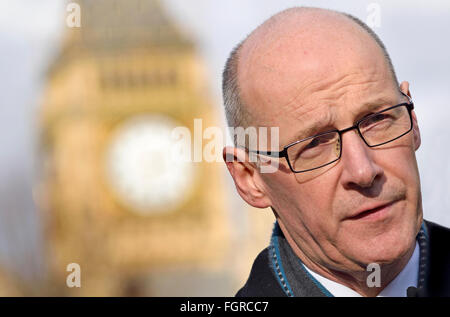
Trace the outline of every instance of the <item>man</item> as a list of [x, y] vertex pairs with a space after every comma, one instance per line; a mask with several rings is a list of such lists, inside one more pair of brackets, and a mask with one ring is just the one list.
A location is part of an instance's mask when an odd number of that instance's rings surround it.
[[[235, 127], [279, 127], [279, 146], [275, 150], [269, 141], [265, 147], [250, 148], [249, 143], [224, 148], [223, 155], [238, 192], [247, 203], [258, 208], [272, 207], [276, 220], [270, 246], [261, 252], [254, 263], [248, 281], [236, 296], [406, 296], [408, 291], [409, 296], [450, 296], [450, 230], [423, 220], [419, 174], [415, 154], [421, 140], [408, 82], [398, 83], [391, 61], [381, 41], [364, 23], [349, 15], [318, 8], [292, 8], [273, 16], [255, 30], [231, 53], [224, 70], [223, 91], [228, 125]], [[278, 168], [270, 173], [261, 172], [261, 166], [277, 160]], [[250, 159], [251, 153], [259, 158], [256, 163]]]

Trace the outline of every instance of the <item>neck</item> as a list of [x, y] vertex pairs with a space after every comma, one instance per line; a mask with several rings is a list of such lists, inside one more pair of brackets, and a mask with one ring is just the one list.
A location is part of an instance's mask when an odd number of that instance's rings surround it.
[[404, 268], [413, 254], [415, 246], [415, 241], [406, 254], [392, 263], [380, 265], [380, 286], [369, 287], [367, 281], [368, 276], [373, 273], [370, 271], [366, 271], [366, 268], [356, 271], [345, 271], [333, 269], [319, 264], [311, 259], [297, 244], [280, 224], [281, 227], [286, 239], [294, 252], [307, 267], [318, 274], [328, 279], [351, 288], [362, 296], [371, 297], [377, 296]]

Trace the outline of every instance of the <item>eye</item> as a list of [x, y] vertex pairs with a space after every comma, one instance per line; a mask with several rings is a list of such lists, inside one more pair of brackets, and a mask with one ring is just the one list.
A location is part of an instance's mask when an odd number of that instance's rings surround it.
[[387, 118], [387, 116], [383, 114], [374, 114], [376, 115], [372, 115], [370, 118], [369, 117], [367, 121], [370, 123], [375, 123], [383, 120]]
[[378, 123], [383, 122], [388, 122], [391, 117], [389, 114], [381, 113], [377, 113], [379, 114], [375, 114], [371, 115], [361, 122], [360, 127], [361, 128], [367, 128], [373, 126], [374, 126]]
[[319, 145], [321, 142], [320, 138], [314, 138], [304, 149], [304, 150], [308, 149], [313, 148]]
[[293, 161], [298, 163], [298, 159], [299, 160], [304, 163], [307, 162], [311, 163], [312, 162], [307, 160], [327, 159], [329, 156], [330, 150], [332, 150], [338, 139], [339, 141], [339, 136], [338, 132], [332, 132], [330, 133], [326, 133], [322, 135], [316, 136], [306, 140], [298, 143], [294, 145], [288, 149], [288, 155], [289, 159]]
[[319, 146], [319, 145], [329, 143], [329, 142], [334, 140], [334, 135], [330, 134], [327, 134], [313, 138], [311, 142], [304, 148], [306, 149], [313, 148]]

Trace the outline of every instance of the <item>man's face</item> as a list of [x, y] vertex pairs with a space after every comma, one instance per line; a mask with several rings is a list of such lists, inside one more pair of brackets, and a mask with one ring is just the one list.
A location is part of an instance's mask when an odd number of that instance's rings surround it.
[[[422, 220], [420, 184], [415, 152], [421, 143], [414, 114], [414, 130], [397, 140], [383, 146], [372, 148], [367, 147], [355, 130], [342, 134], [342, 156], [338, 162], [313, 172], [295, 174], [289, 169], [285, 159], [280, 159], [280, 167], [275, 173], [261, 174], [265, 189], [280, 224], [288, 239], [292, 242], [311, 260], [331, 269], [347, 271], [364, 269], [368, 263], [390, 263], [404, 255], [411, 249]], [[362, 39], [346, 38], [335, 39], [326, 34], [324, 40], [315, 40], [305, 48], [306, 39], [296, 34], [291, 39], [289, 34], [270, 43], [267, 48], [250, 50], [243, 60], [249, 66], [240, 72], [243, 98], [257, 110], [260, 125], [280, 127], [280, 145], [284, 146], [300, 139], [332, 129], [342, 129], [351, 126], [359, 119], [373, 112], [407, 101], [395, 84], [379, 47], [366, 36]], [[379, 210], [367, 211], [376, 207], [384, 207]]]

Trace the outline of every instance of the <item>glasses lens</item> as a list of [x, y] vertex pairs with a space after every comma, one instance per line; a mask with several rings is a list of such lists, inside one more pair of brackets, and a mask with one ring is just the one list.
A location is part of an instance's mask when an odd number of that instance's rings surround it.
[[328, 164], [338, 159], [340, 152], [340, 140], [338, 132], [331, 132], [317, 136], [316, 136], [290, 146], [287, 150], [288, 159], [294, 171], [299, 172], [317, 168]]
[[405, 134], [411, 130], [412, 126], [408, 110], [406, 106], [402, 105], [383, 112], [372, 115], [360, 122], [359, 129], [366, 142], [371, 146], [380, 145], [391, 141]]

